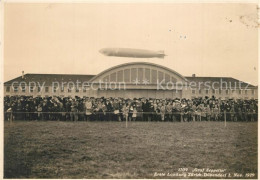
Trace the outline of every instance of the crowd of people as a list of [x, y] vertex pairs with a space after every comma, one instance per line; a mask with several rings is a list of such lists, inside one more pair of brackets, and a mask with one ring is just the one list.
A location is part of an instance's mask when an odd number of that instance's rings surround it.
[[190, 121], [257, 121], [258, 111], [258, 104], [257, 100], [251, 99], [252, 100], [230, 99], [228, 100], [218, 99], [213, 96], [211, 97], [188, 99], [174, 99], [136, 98], [132, 99], [122, 98], [114, 98], [74, 97], [41, 97], [19, 96], [6, 96], [4, 99], [4, 108], [5, 120], [51, 120], [74, 121], [126, 121], [177, 121], [181, 122]]

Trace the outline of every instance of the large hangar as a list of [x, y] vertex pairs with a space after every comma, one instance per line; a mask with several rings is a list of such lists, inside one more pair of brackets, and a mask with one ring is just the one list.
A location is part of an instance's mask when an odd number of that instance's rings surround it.
[[6, 96], [21, 95], [37, 97], [35, 96], [69, 96], [73, 97], [77, 96], [82, 97], [112, 97], [135, 98], [155, 98], [159, 99], [172, 98], [180, 98], [209, 97], [213, 96], [226, 99], [232, 98], [249, 99], [258, 99], [258, 87], [238, 80], [230, 77], [198, 77], [194, 75], [185, 77], [172, 69], [156, 64], [145, 62], [133, 62], [111, 67], [96, 75], [59, 74], [23, 74], [20, 76], [4, 83], [5, 92], [4, 93]]
[[136, 98], [143, 97], [150, 98], [148, 97], [159, 98], [181, 98], [183, 93], [181, 87], [179, 90], [176, 84], [187, 84], [188, 80], [180, 74], [168, 68], [155, 64], [144, 62], [137, 62], [133, 63], [128, 63], [116, 66], [108, 69], [102, 72], [90, 79], [90, 83], [105, 84], [97, 89], [97, 97], [127, 97], [131, 98], [138, 97]]

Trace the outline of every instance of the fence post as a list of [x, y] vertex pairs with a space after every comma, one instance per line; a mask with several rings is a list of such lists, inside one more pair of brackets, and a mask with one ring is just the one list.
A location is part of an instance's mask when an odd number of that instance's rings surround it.
[[126, 129], [128, 126], [128, 116], [126, 114]]
[[10, 120], [11, 124], [13, 120], [13, 114], [14, 113], [10, 112]]
[[224, 111], [224, 116], [225, 126], [226, 128], [226, 111]]

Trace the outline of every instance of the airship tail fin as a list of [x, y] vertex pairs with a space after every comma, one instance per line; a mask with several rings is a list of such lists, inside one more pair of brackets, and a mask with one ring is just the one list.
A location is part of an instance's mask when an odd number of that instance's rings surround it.
[[158, 57], [162, 59], [165, 58], [163, 57], [167, 55], [165, 55], [163, 50], [159, 50], [161, 51], [158, 51], [158, 55], [160, 55]]

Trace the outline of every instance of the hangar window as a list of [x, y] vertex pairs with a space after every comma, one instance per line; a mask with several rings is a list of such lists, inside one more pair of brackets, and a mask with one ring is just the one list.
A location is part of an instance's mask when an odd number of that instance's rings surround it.
[[49, 87], [45, 87], [45, 92], [49, 92]]
[[68, 88], [68, 93], [71, 93], [73, 88], [73, 85], [69, 85]]
[[14, 92], [18, 92], [18, 86], [14, 86]]
[[87, 90], [87, 86], [82, 85], [84, 86], [81, 88], [83, 88], [83, 92], [86, 92]]
[[138, 68], [138, 80], [141, 81], [143, 80], [143, 68]]
[[157, 71], [156, 70], [152, 70], [152, 80], [151, 78], [152, 82], [153, 83], [157, 83]]
[[124, 72], [124, 82], [130, 82], [130, 69], [125, 69]]
[[164, 73], [159, 71], [158, 74], [159, 83], [160, 81], [161, 83], [164, 79]]
[[131, 71], [131, 80], [132, 82], [136, 80], [137, 78], [137, 69], [136, 68], [132, 68]]
[[227, 94], [229, 94], [229, 90], [227, 88], [226, 93]]
[[104, 82], [109, 82], [109, 75], [105, 77], [103, 79]]
[[34, 87], [30, 86], [30, 92], [31, 94], [34, 90]]
[[121, 70], [117, 72], [117, 82], [123, 82], [123, 70]]
[[165, 83], [171, 82], [170, 81], [170, 75], [169, 74], [165, 74]]
[[145, 79], [149, 81], [150, 83], [150, 69], [146, 68], [145, 71]]
[[113, 72], [110, 76], [110, 81], [112, 82], [116, 82], [116, 71], [114, 74]]
[[10, 92], [10, 86], [7, 86], [6, 88], [6, 92]]
[[177, 81], [177, 79], [173, 77], [171, 79], [172, 82], [176, 83]]
[[53, 92], [56, 93], [57, 91], [57, 87], [55, 86], [53, 86]]
[[26, 91], [26, 87], [24, 86], [21, 87], [23, 93], [24, 92]]

